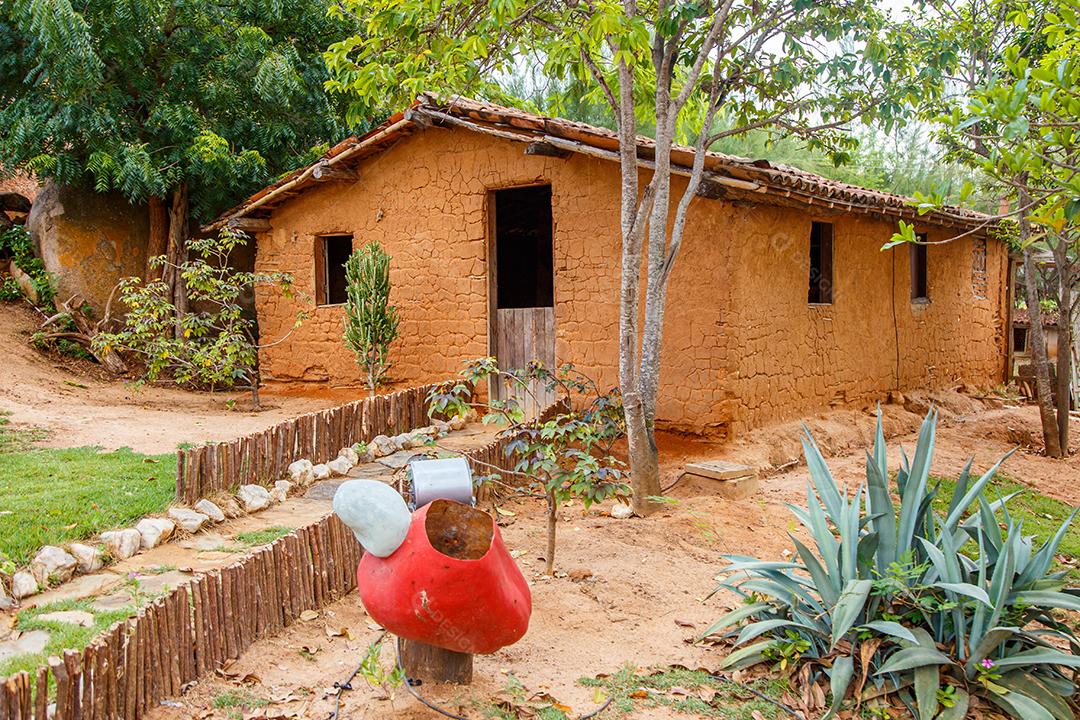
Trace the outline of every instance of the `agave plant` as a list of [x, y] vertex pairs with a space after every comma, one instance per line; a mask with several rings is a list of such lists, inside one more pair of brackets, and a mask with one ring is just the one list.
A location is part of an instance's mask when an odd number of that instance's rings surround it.
[[1005, 457], [981, 477], [972, 478], [970, 461], [960, 476], [944, 515], [932, 505], [941, 488], [930, 479], [937, 415], [932, 409], [922, 424], [913, 458], [904, 455], [895, 482], [897, 505], [891, 493], [880, 411], [873, 449], [867, 454], [866, 481], [851, 493], [837, 485], [808, 429], [802, 441], [810, 475], [807, 508], [789, 506], [814, 540], [816, 553], [792, 534], [797, 562], [775, 562], [730, 555], [718, 589], [733, 590], [746, 603], [715, 622], [703, 635], [734, 637], [736, 649], [725, 659], [727, 668], [744, 667], [771, 659], [810, 664], [809, 677], [828, 676], [833, 698], [827, 718], [834, 716], [850, 693], [857, 705], [872, 697], [897, 696], [919, 720], [965, 718], [974, 694], [987, 699], [1009, 715], [1026, 720], [1074, 720], [1073, 669], [1080, 668], [1080, 642], [1054, 611], [1080, 611], [1080, 589], [1065, 589], [1064, 572], [1053, 572], [1054, 554], [1078, 508], [1038, 550], [1005, 506], [1012, 495], [988, 501], [984, 492]]

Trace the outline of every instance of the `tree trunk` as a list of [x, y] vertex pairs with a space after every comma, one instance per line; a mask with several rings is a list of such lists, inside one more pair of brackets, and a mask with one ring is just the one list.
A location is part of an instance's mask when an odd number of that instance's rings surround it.
[[169, 214], [163, 199], [159, 196], [150, 196], [148, 203], [149, 227], [149, 237], [147, 249], [147, 263], [144, 278], [148, 283], [162, 278], [162, 266], [152, 264], [152, 259], [165, 254], [168, 246]]
[[[1060, 458], [1062, 454], [1052, 395], [1049, 373], [1049, 364], [1045, 338], [1042, 323], [1037, 270], [1032, 245], [1026, 245], [1023, 251], [1025, 275], [1025, 292], [1030, 320], [1030, 339], [1036, 385], [1036, 392], [1046, 454], [1051, 457]], [[1025, 213], [1020, 214], [1020, 239], [1022, 244], [1026, 243], [1030, 234], [1030, 227]], [[1029, 205], [1027, 200], [1022, 197], [1020, 203], [1022, 207]]]
[[180, 320], [187, 312], [187, 294], [180, 272], [180, 266], [187, 260], [187, 241], [189, 233], [189, 199], [186, 183], [182, 183], [174, 192], [169, 214], [168, 240], [165, 265], [162, 278], [168, 287], [176, 312], [178, 336], [181, 331]]
[[1070, 438], [1069, 428], [1072, 393], [1072, 378], [1073, 372], [1071, 348], [1073, 343], [1072, 330], [1072, 291], [1074, 280], [1074, 266], [1068, 254], [1068, 247], [1064, 238], [1059, 237], [1053, 248], [1059, 284], [1058, 311], [1057, 374], [1057, 427], [1060, 448], [1063, 456], [1068, 455]]
[[554, 558], [556, 541], [557, 513], [558, 505], [553, 492], [547, 491], [546, 495], [548, 512], [547, 523], [547, 549], [545, 557], [545, 573], [550, 576], [553, 575]]

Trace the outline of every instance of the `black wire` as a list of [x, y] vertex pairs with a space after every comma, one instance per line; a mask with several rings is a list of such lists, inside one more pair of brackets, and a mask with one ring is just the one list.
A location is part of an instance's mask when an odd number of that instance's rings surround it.
[[[397, 637], [397, 666], [405, 685], [408, 690], [417, 700], [430, 709], [440, 714], [453, 720], [468, 720], [468, 718], [454, 714], [429, 701], [419, 694], [414, 687], [412, 682], [405, 673], [401, 660], [401, 638]], [[610, 696], [600, 707], [585, 715], [580, 716], [577, 720], [588, 720], [595, 717], [605, 710], [612, 703], [612, 699]]]
[[794, 717], [800, 720], [805, 720], [802, 715], [787, 705], [727, 676], [723, 674], [710, 674], [709, 677], [721, 681], [730, 683], [766, 701], [783, 710]]

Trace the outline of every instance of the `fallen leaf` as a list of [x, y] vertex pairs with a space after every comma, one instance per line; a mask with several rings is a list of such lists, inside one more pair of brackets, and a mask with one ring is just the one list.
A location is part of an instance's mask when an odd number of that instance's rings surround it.
[[691, 628], [695, 627], [694, 623], [689, 621], [678, 619], [674, 619], [675, 624], [680, 627]]
[[319, 613], [314, 610], [304, 610], [299, 614], [299, 619], [303, 621], [309, 621], [317, 619], [319, 617]]
[[349, 628], [343, 627], [336, 629], [326, 626], [325, 631], [327, 638], [344, 637], [348, 640], [352, 640], [353, 636]]
[[643, 699], [648, 698], [649, 695], [647, 691], [643, 689], [639, 689], [630, 693], [628, 697], [635, 699]]
[[508, 517], [512, 517], [516, 516], [516, 513], [499, 507], [494, 508], [498, 514]]

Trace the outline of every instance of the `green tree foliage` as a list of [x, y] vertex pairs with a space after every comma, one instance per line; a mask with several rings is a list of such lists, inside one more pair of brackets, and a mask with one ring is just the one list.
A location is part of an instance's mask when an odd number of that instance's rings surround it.
[[[483, 423], [504, 425], [499, 436], [512, 438], [506, 448], [506, 455], [514, 460], [513, 473], [547, 502], [547, 550], [545, 556], [547, 574], [553, 574], [559, 507], [573, 499], [579, 499], [585, 508], [610, 498], [629, 494], [630, 488], [624, 481], [626, 466], [611, 453], [614, 443], [626, 434], [623, 412], [617, 388], [601, 391], [594, 381], [568, 363], [553, 371], [536, 362], [515, 371], [500, 370], [494, 357], [489, 357], [468, 362], [461, 373], [461, 381], [432, 391], [428, 399], [430, 415], [465, 416], [474, 405], [472, 401], [474, 387], [490, 380], [505, 384], [510, 396], [507, 400], [490, 399], [477, 405], [484, 411]], [[559, 404], [547, 419], [527, 419], [517, 396], [530, 395], [534, 405], [540, 405], [535, 391], [540, 387], [560, 398]], [[498, 473], [486, 475], [485, 481], [498, 482]]]
[[365, 373], [370, 395], [374, 395], [392, 364], [389, 359], [389, 347], [398, 336], [399, 315], [397, 308], [390, 304], [391, 287], [389, 270], [391, 258], [376, 240], [351, 253], [345, 265], [347, 288], [344, 322], [344, 343], [356, 356], [357, 362]]
[[[911, 46], [924, 57], [943, 58], [952, 79], [924, 110], [937, 124], [941, 141], [959, 161], [975, 170], [983, 190], [1009, 202], [1010, 208], [990, 220], [1002, 220], [1024, 254], [1026, 294], [1032, 306], [1050, 298], [1059, 310], [1059, 344], [1067, 350], [1058, 353], [1057, 386], [1053, 390], [1041, 323], [1032, 323], [1032, 345], [1045, 448], [1050, 456], [1059, 457], [1068, 453], [1072, 366], [1073, 324], [1080, 302], [1076, 289], [1080, 276], [1080, 11], [1074, 0], [971, 0], [942, 7], [929, 3], [911, 26]], [[1047, 251], [1053, 258], [1056, 282], [1038, 282], [1040, 265], [1036, 255]], [[917, 197], [921, 212], [939, 208], [946, 199], [931, 189]], [[894, 242], [915, 242], [914, 227], [902, 223]], [[1050, 398], [1057, 394], [1057, 408]]]
[[[620, 389], [625, 410], [635, 509], [643, 513], [655, 508], [648, 498], [660, 495], [655, 425], [667, 291], [693, 200], [705, 177], [703, 150], [728, 137], [758, 130], [797, 137], [837, 162], [847, 161], [854, 142], [847, 130], [851, 121], [880, 122], [886, 130], [904, 113], [906, 100], [936, 78], [931, 68], [906, 65], [907, 48], [871, 0], [698, 0], [606, 0], [588, 3], [538, 3], [520, 0], [341, 0], [335, 11], [366, 19], [364, 31], [330, 47], [326, 57], [333, 76], [327, 87], [354, 97], [349, 114], [356, 118], [377, 103], [408, 104], [420, 91], [504, 96], [496, 81], [524, 57], [541, 64], [544, 75], [562, 82], [583, 100], [609, 107], [619, 137], [621, 262], [619, 363]], [[698, 150], [683, 190], [672, 190], [672, 146], [679, 140]], [[639, 178], [638, 126], [654, 128], [655, 147], [652, 177]]]
[[[98, 333], [91, 339], [95, 355], [118, 353], [136, 356], [142, 363], [141, 380], [152, 382], [165, 375], [184, 386], [211, 389], [245, 387], [251, 390], [255, 408], [259, 405], [258, 346], [255, 321], [245, 313], [241, 299], [253, 292], [256, 286], [263, 286], [292, 297], [292, 277], [285, 273], [257, 273], [237, 271], [229, 263], [229, 255], [247, 240], [244, 234], [226, 229], [216, 238], [200, 238], [190, 241], [194, 257], [175, 269], [189, 290], [190, 308], [183, 311], [177, 309], [164, 281], [145, 282], [139, 278], [126, 278], [120, 285], [120, 297], [128, 311], [118, 329]], [[301, 311], [294, 327], [307, 317]], [[165, 257], [157, 257], [155, 263], [166, 263]]]
[[327, 75], [320, 51], [353, 30], [352, 22], [327, 16], [325, 0], [237, 0], [229, 3], [198, 0], [14, 0], [0, 4], [0, 167], [9, 170], [19, 167], [63, 183], [119, 191], [135, 202], [166, 196], [183, 182], [189, 183], [195, 219], [205, 220], [276, 175], [314, 156], [317, 144], [342, 138], [345, 133], [338, 104], [322, 91]]

